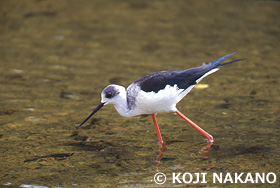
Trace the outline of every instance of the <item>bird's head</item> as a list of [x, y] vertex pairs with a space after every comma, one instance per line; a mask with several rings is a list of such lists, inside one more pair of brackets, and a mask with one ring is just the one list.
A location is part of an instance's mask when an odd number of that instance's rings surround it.
[[118, 103], [119, 100], [121, 100], [121, 94], [125, 94], [125, 88], [122, 86], [117, 85], [113, 84], [111, 84], [104, 88], [101, 94], [101, 101], [100, 103], [93, 111], [78, 127], [79, 128], [92, 116], [105, 105], [110, 104], [114, 104]]
[[103, 89], [102, 93], [101, 94], [101, 103], [104, 103], [104, 105], [111, 104], [115, 104], [118, 100], [120, 96], [120, 94], [124, 92], [125, 91], [124, 87], [118, 85], [112, 84], [109, 85]]

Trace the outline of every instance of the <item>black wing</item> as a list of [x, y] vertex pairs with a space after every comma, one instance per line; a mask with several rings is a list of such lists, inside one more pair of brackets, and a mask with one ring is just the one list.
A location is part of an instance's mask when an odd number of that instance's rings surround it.
[[197, 67], [184, 70], [174, 71], [162, 71], [156, 72], [146, 75], [134, 82], [134, 84], [140, 86], [143, 91], [148, 92], [157, 92], [162, 89], [163, 89], [168, 85], [173, 86], [176, 84], [179, 89], [187, 89], [189, 86], [197, 84], [197, 80], [207, 73], [213, 69], [218, 67], [219, 66], [243, 60], [243, 59], [233, 61], [225, 63], [221, 63], [230, 56], [234, 54], [234, 53], [231, 54], [227, 55], [220, 58], [210, 63]]
[[190, 86], [196, 84], [196, 80], [198, 79], [205, 74], [205, 71], [201, 71], [198, 66], [197, 68], [194, 68], [181, 71], [165, 71], [155, 72], [147, 75], [141, 78], [134, 83], [138, 85], [139, 85], [143, 91], [148, 92], [157, 92], [162, 89], [163, 89], [168, 85], [173, 86], [176, 84], [179, 89], [186, 89]]

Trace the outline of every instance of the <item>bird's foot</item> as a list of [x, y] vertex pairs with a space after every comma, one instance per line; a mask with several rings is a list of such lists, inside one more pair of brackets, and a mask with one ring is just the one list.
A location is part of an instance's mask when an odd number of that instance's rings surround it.
[[164, 153], [167, 149], [167, 147], [164, 143], [163, 141], [161, 144], [160, 142], [159, 151], [158, 149], [159, 153], [157, 157], [156, 156], [156, 161], [159, 162], [160, 162], [160, 161], [163, 157], [163, 151]]

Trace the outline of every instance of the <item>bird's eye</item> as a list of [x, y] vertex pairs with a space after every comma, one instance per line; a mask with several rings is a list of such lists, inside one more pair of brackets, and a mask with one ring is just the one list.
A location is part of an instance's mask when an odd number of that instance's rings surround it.
[[104, 96], [107, 98], [112, 98], [112, 93], [108, 93]]

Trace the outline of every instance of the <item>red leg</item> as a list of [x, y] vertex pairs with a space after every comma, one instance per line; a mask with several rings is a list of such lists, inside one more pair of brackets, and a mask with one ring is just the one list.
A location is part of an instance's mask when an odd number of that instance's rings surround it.
[[162, 139], [162, 138], [159, 128], [155, 115], [156, 114], [152, 114], [152, 116], [155, 127], [158, 139], [161, 145], [159, 149], [159, 153], [157, 157], [158, 162], [163, 156], [163, 152], [167, 150], [167, 148]]
[[201, 133], [207, 138], [209, 143], [212, 143], [213, 141], [213, 137], [197, 125], [185, 116], [179, 111], [177, 110], [178, 111], [174, 111], [186, 121], [190, 124]]

